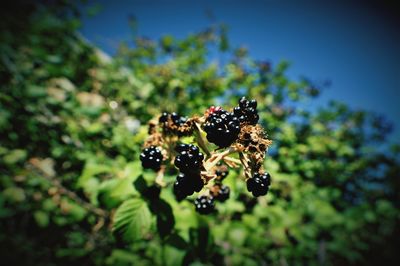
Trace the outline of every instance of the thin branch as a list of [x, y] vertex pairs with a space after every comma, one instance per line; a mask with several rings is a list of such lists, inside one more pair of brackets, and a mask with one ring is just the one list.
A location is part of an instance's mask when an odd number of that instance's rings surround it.
[[62, 194], [66, 196], [90, 212], [91, 212], [96, 215], [107, 219], [109, 216], [108, 212], [95, 206], [89, 202], [86, 201], [81, 198], [75, 193], [71, 191], [64, 186], [62, 184], [59, 180], [50, 175], [41, 169], [35, 166], [35, 165], [30, 164], [29, 163], [28, 168], [30, 168], [38, 174], [48, 180], [53, 186], [58, 188], [58, 191]]

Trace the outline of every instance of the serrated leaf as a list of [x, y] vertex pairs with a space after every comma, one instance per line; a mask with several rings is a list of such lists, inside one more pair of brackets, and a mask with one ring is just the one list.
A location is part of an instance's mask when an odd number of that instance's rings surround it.
[[130, 199], [121, 204], [121, 205], [117, 210], [114, 217], [113, 228], [114, 233], [123, 240], [127, 242], [130, 242], [141, 239], [150, 231], [151, 225], [151, 214], [147, 206], [146, 202], [140, 199]]
[[123, 201], [136, 194], [138, 194], [137, 192], [131, 184], [131, 180], [134, 178], [125, 178], [121, 179], [112, 179], [104, 181], [100, 186], [98, 195], [98, 199], [101, 205], [105, 206], [108, 208], [114, 208], [121, 204]]

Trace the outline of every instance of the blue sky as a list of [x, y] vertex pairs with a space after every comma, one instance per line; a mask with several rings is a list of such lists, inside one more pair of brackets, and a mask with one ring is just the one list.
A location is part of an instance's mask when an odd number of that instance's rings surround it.
[[[365, 109], [383, 114], [395, 124], [395, 131], [391, 139], [400, 139], [400, 109], [399, 105], [400, 87], [400, 27], [399, 11], [394, 4], [378, 5], [371, 2], [351, 1], [245, 1], [238, 0], [188, 1], [135, 0], [137, 1], [93, 1], [88, 3], [99, 3], [102, 7], [100, 12], [94, 17], [84, 17], [81, 32], [84, 36], [107, 52], [112, 54], [121, 40], [130, 40], [130, 29], [128, 23], [128, 16], [133, 15], [137, 18], [139, 34], [152, 38], [157, 38], [165, 34], [170, 34], [182, 38], [189, 34], [203, 29], [214, 22], [222, 22], [228, 25], [231, 44], [235, 46], [243, 45], [248, 48], [252, 57], [262, 60], [266, 59], [276, 63], [284, 59], [292, 63], [288, 73], [291, 78], [297, 78], [303, 75], [315, 81], [331, 80], [331, 85], [313, 105], [321, 106], [331, 99], [339, 100], [348, 103], [351, 107]], [[213, 14], [213, 21], [206, 13]]]

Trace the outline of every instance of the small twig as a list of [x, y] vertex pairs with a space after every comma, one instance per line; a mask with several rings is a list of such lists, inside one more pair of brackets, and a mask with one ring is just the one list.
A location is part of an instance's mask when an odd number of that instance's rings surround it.
[[[211, 180], [217, 177], [216, 176], [215, 174], [211, 174], [212, 171], [211, 171], [221, 160], [226, 158], [229, 154], [236, 152], [236, 150], [234, 147], [230, 147], [229, 149], [223, 152], [215, 154], [212, 154], [211, 156], [204, 164], [205, 171], [203, 171], [201, 172], [201, 176], [205, 179], [207, 183]], [[235, 161], [237, 159], [232, 158], [230, 159]]]
[[237, 159], [227, 156], [223, 158], [223, 160], [231, 162], [235, 164], [241, 164], [241, 161]]
[[223, 152], [212, 155], [210, 159], [205, 162], [205, 166], [204, 166], [207, 172], [211, 170], [216, 164], [226, 156], [236, 151], [235, 149], [231, 148], [229, 148], [229, 149]]
[[241, 163], [244, 165], [244, 172], [246, 180], [250, 178], [251, 178], [251, 174], [249, 174], [249, 168], [250, 170], [247, 160], [246, 155], [241, 152], [240, 151], [239, 155]]
[[104, 225], [105, 224], [105, 220], [104, 218], [100, 218], [94, 227], [93, 226], [92, 232], [95, 233], [99, 231]]
[[237, 164], [228, 160], [225, 160], [225, 158], [223, 159], [225, 163], [228, 167], [234, 168], [238, 168], [241, 167]]
[[165, 159], [167, 158], [171, 158], [170, 163], [172, 166], [173, 164], [175, 155], [174, 154], [174, 147], [173, 147], [171, 139], [167, 136], [163, 137], [165, 138], [165, 142], [167, 146], [167, 155]]

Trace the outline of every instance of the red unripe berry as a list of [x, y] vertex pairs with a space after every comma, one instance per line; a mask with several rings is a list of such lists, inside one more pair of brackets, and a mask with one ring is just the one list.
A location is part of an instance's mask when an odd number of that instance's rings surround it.
[[206, 114], [205, 112], [206, 116], [207, 116], [211, 114], [212, 114], [217, 111], [222, 110], [222, 107], [218, 106], [217, 107], [213, 106], [211, 106], [207, 111], [206, 109]]

